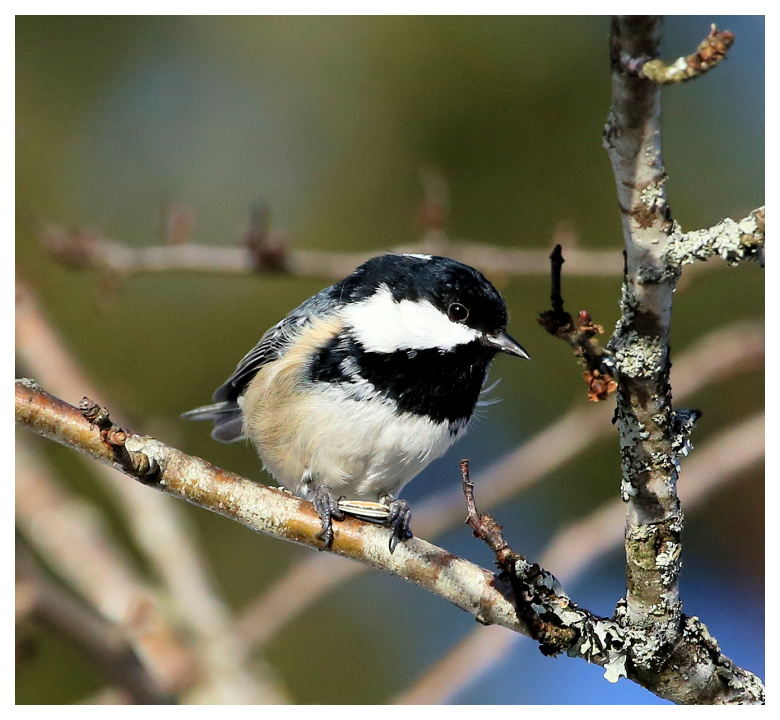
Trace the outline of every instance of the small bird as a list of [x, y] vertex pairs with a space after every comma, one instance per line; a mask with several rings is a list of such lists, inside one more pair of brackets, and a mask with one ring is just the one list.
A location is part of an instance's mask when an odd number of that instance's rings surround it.
[[508, 317], [504, 298], [479, 271], [449, 258], [419, 254], [388, 254], [369, 259], [346, 278], [312, 296], [266, 332], [213, 397], [214, 403], [182, 414], [183, 419], [214, 421], [213, 439], [228, 443], [248, 438], [255, 444], [266, 469], [282, 487], [312, 502], [321, 518], [323, 550], [333, 542], [332, 520], [344, 520], [344, 512], [392, 528], [388, 549], [393, 552], [398, 542], [411, 537], [409, 504], [397, 496], [404, 486], [463, 435], [473, 415], [492, 360], [499, 351], [527, 359], [528, 353], [506, 333]]

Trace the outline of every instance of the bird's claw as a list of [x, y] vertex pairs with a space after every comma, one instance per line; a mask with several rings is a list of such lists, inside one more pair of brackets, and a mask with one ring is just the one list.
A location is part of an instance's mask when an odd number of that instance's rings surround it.
[[388, 503], [389, 513], [384, 523], [385, 526], [390, 528], [392, 532], [389, 543], [389, 550], [392, 555], [399, 541], [403, 541], [414, 536], [410, 530], [411, 512], [408, 502], [405, 500], [394, 499]]
[[332, 523], [332, 519], [341, 520], [345, 519], [345, 514], [338, 508], [338, 499], [331, 488], [325, 485], [320, 485], [315, 488], [313, 498], [313, 503], [322, 523], [322, 528], [321, 532], [317, 534], [318, 538], [324, 541], [320, 551], [331, 548], [334, 537]]

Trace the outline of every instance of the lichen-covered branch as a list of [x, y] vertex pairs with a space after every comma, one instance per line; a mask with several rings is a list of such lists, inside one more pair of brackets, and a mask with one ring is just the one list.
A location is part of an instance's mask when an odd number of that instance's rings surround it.
[[[681, 488], [681, 499], [688, 510], [699, 507], [717, 491], [730, 482], [739, 482], [744, 472], [764, 458], [765, 419], [762, 412], [707, 440], [685, 464], [685, 482]], [[477, 628], [455, 646], [423, 675], [417, 682], [394, 699], [395, 704], [449, 704], [466, 687], [510, 655], [521, 651], [516, 636], [507, 633], [491, 632], [491, 628]], [[624, 504], [617, 499], [605, 503], [583, 518], [561, 529], [542, 553], [540, 563], [545, 567], [555, 568], [557, 578], [564, 584], [574, 583], [600, 558], [617, 549], [623, 542]]]
[[662, 21], [660, 16], [616, 16], [612, 21], [610, 44], [612, 67], [612, 105], [604, 132], [604, 144], [612, 164], [622, 216], [626, 263], [621, 302], [622, 316], [608, 345], [615, 356], [618, 386], [616, 415], [620, 436], [622, 467], [621, 495], [627, 506], [626, 535], [627, 588], [625, 601], [619, 604], [616, 619], [627, 632], [630, 663], [644, 685], [663, 697], [686, 703], [755, 702], [764, 697], [759, 685], [734, 680], [714, 650], [701, 651], [707, 644], [706, 637], [683, 616], [678, 586], [683, 518], [676, 486], [679, 469], [678, 455], [685, 454], [697, 413], [673, 408], [669, 375], [670, 367], [669, 342], [673, 294], [680, 271], [679, 265], [670, 266], [669, 255], [677, 231], [667, 199], [666, 176], [661, 155], [660, 88], [656, 83], [635, 73], [631, 68], [659, 56]]
[[763, 205], [738, 222], [728, 217], [710, 228], [682, 233], [676, 226], [666, 250], [666, 260], [672, 272], [676, 272], [681, 265], [692, 263], [698, 260], [705, 261], [714, 257], [720, 257], [730, 265], [735, 265], [744, 261], [759, 261], [763, 266], [764, 256], [765, 226], [765, 207]]
[[[124, 472], [142, 483], [231, 518], [261, 533], [318, 548], [319, 518], [310, 503], [283, 492], [249, 481], [150, 438], [113, 425], [106, 410], [85, 399], [80, 410], [44, 392], [31, 380], [16, 381], [16, 422], [32, 431], [83, 452]], [[629, 656], [628, 633], [620, 623], [597, 617], [575, 605], [562, 591], [550, 574], [513, 556], [517, 577], [511, 582], [415, 537], [398, 546], [394, 555], [387, 552], [387, 529], [349, 518], [337, 524], [332, 551], [411, 581], [457, 605], [485, 624], [497, 624], [527, 635], [529, 631], [516, 604], [512, 588], [518, 580], [530, 589], [532, 603], [541, 602], [541, 612], [561, 629], [552, 647], [605, 667], [607, 678], [615, 680], [622, 674], [642, 684], [642, 677], [625, 664]], [[717, 645], [696, 618], [686, 621], [688, 647], [710, 658], [714, 672], [728, 670], [731, 684], [742, 683], [741, 696], [762, 691], [757, 679], [715, 651]]]
[[[597, 406], [579, 404], [483, 472], [475, 479], [482, 507], [493, 508], [528, 489], [612, 431], [610, 420], [613, 410], [605, 403]], [[246, 607], [236, 624], [238, 634], [249, 644], [262, 644], [277, 636], [282, 628], [306, 611], [321, 596], [364, 570], [361, 565], [337, 562], [335, 558], [315, 556], [303, 559], [288, 569], [279, 581]], [[714, 382], [722, 382], [756, 366], [764, 358], [764, 335], [762, 326], [732, 323], [702, 338], [676, 360], [674, 367], [675, 395], [681, 400]], [[426, 537], [435, 537], [461, 523], [462, 495], [460, 488], [454, 486], [414, 505], [414, 530]]]
[[621, 301], [622, 316], [608, 345], [615, 355], [618, 383], [617, 417], [621, 443], [623, 500], [627, 503], [626, 547], [627, 561], [627, 600], [623, 619], [628, 627], [637, 629], [635, 666], [645, 669], [649, 679], [658, 669], [658, 661], [679, 641], [681, 609], [678, 584], [680, 540], [683, 519], [676, 491], [677, 459], [672, 444], [674, 418], [669, 381], [669, 337], [675, 276], [668, 274], [664, 254], [673, 225], [666, 194], [666, 177], [661, 157], [660, 91], [654, 83], [625, 71], [625, 57], [658, 56], [662, 21], [658, 16], [628, 17], [613, 17], [611, 37], [613, 103], [603, 137], [615, 174], [625, 242], [626, 268]]
[[606, 667], [605, 677], [613, 682], [625, 674], [626, 653], [622, 630], [613, 622], [605, 618], [600, 618], [576, 606], [562, 590], [559, 583], [551, 574], [512, 550], [503, 537], [502, 528], [492, 516], [478, 514], [474, 497], [474, 485], [469, 478], [468, 459], [461, 462], [462, 485], [467, 505], [467, 523], [472, 528], [474, 535], [485, 542], [495, 555], [497, 564], [513, 588], [516, 611], [532, 638], [537, 641], [543, 655], [552, 656], [565, 652], [572, 656], [578, 656]]

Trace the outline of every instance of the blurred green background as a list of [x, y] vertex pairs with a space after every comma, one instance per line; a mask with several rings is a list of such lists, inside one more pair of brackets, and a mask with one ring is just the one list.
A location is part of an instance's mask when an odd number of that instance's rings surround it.
[[[173, 274], [133, 278], [107, 297], [98, 274], [64, 268], [42, 250], [29, 219], [70, 227], [92, 227], [128, 245], [157, 244], [162, 205], [187, 205], [194, 214], [193, 242], [236, 246], [248, 225], [251, 208], [260, 200], [271, 208], [272, 228], [297, 248], [382, 251], [420, 238], [421, 169], [434, 168], [449, 184], [449, 236], [498, 246], [546, 249], [559, 222], [571, 223], [583, 248], [621, 251], [622, 239], [612, 173], [600, 139], [610, 100], [607, 17], [136, 17], [18, 17], [16, 24], [16, 125], [17, 275], [33, 288], [41, 306], [93, 381], [135, 428], [246, 476], [268, 482], [251, 447], [211, 442], [206, 426], [177, 420], [181, 412], [206, 402], [264, 330], [329, 281], [262, 275], [234, 278]], [[685, 230], [709, 226], [726, 216], [739, 219], [764, 201], [764, 23], [761, 16], [667, 17], [664, 55], [668, 60], [693, 51], [713, 22], [736, 33], [735, 46], [722, 66], [695, 82], [663, 91], [664, 151], [672, 209]], [[296, 701], [308, 703], [382, 703], [392, 698], [475, 627], [473, 619], [405, 582], [370, 572], [322, 598], [270, 648], [268, 659]], [[764, 465], [753, 467], [686, 516], [682, 589], [685, 609], [702, 617], [733, 660], [763, 675]], [[511, 333], [531, 352], [531, 364], [499, 358], [492, 373], [504, 402], [489, 408], [467, 439], [410, 485], [404, 494], [412, 503], [458, 480], [457, 460], [466, 455], [481, 470], [586, 397], [580, 369], [564, 344], [546, 335], [534, 319], [548, 304], [548, 277], [494, 278], [509, 302]], [[496, 513], [515, 549], [534, 559], [557, 530], [617, 494], [620, 475], [616, 436], [593, 447]], [[627, 681], [608, 686], [597, 669], [568, 659], [546, 660], [523, 638], [511, 656], [454, 698], [467, 703], [659, 702]], [[310, 550], [261, 537], [227, 520], [190, 506], [185, 508], [219, 589], [237, 612]], [[763, 318], [764, 278], [759, 268], [720, 265], [677, 293], [672, 348], [676, 354], [726, 321]], [[17, 703], [76, 703], [101, 686], [78, 652], [56, 637], [40, 636], [33, 656], [17, 667]], [[685, 404], [705, 411], [693, 438], [694, 446], [763, 406], [763, 368], [755, 368], [703, 390]], [[620, 279], [565, 277], [564, 296], [572, 313], [585, 306], [609, 334], [617, 318]], [[575, 601], [609, 616], [623, 591], [622, 556], [617, 551], [569, 589]], [[60, 467], [66, 483], [117, 517], [100, 488], [64, 450], [42, 441], [35, 444]], [[487, 567], [492, 559], [463, 526], [436, 541]]]

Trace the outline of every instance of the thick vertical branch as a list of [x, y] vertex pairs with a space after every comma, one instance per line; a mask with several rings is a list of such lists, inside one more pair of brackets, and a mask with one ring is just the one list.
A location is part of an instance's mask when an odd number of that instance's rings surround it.
[[660, 87], [640, 73], [643, 65], [659, 56], [662, 20], [659, 16], [618, 16], [612, 19], [610, 42], [613, 101], [603, 138], [615, 175], [625, 243], [625, 272], [621, 302], [622, 315], [609, 345], [615, 356], [618, 383], [617, 418], [620, 434], [622, 469], [621, 495], [627, 506], [625, 545], [627, 565], [626, 601], [619, 604], [616, 618], [629, 634], [629, 660], [641, 683], [661, 696], [682, 703], [757, 702], [763, 692], [735, 677], [698, 619], [682, 616], [678, 585], [683, 517], [677, 493], [678, 455], [686, 453], [687, 437], [699, 413], [673, 410], [670, 377], [669, 339], [673, 294], [681, 267], [670, 259], [671, 235], [677, 230], [668, 204], [661, 150]]
[[673, 414], [669, 381], [669, 337], [673, 294], [677, 276], [667, 271], [664, 254], [673, 225], [666, 195], [665, 176], [661, 155], [660, 90], [654, 83], [626, 70], [634, 57], [656, 58], [659, 52], [662, 21], [660, 17], [616, 17], [612, 23], [611, 46], [613, 103], [604, 138], [616, 179], [625, 242], [626, 268], [621, 305], [622, 317], [611, 340], [619, 375], [618, 408], [622, 463], [622, 495], [627, 504], [628, 593], [626, 610], [629, 621], [654, 624], [657, 630], [667, 627], [671, 640], [679, 624], [680, 611], [676, 572], [657, 566], [654, 547], [667, 546], [670, 557], [677, 554], [682, 520], [676, 489], [677, 470], [672, 441]]

